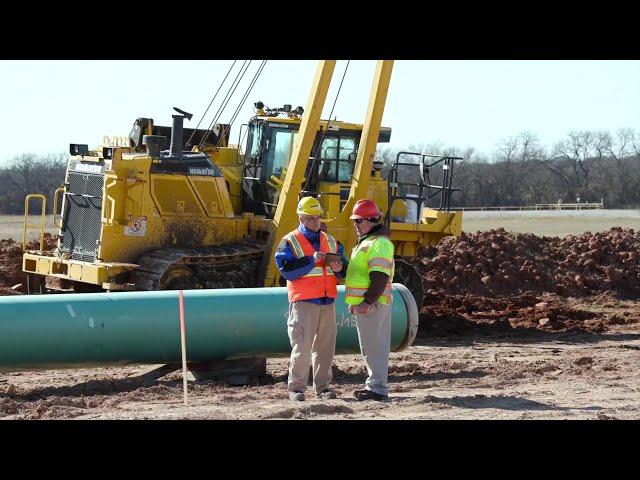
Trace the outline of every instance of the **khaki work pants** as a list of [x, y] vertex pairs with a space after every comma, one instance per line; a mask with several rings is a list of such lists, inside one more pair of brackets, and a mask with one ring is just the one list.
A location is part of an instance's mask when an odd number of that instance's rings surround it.
[[292, 349], [289, 366], [288, 391], [300, 390], [305, 391], [308, 382], [310, 361], [312, 363], [313, 375], [313, 386], [315, 393], [319, 393], [328, 388], [332, 380], [332, 363], [335, 351], [337, 328], [335, 312], [335, 302], [330, 305], [321, 305], [303, 301], [289, 303], [288, 333]]
[[367, 315], [354, 315], [356, 322], [361, 352], [368, 371], [368, 377], [365, 382], [365, 389], [384, 395], [388, 395], [388, 371], [391, 336], [391, 305], [376, 303], [374, 308]]

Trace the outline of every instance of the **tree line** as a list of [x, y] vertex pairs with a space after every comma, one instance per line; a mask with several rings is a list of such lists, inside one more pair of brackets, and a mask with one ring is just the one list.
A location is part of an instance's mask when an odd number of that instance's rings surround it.
[[[605, 208], [638, 208], [640, 204], [640, 132], [625, 127], [612, 134], [606, 131], [574, 131], [551, 147], [544, 147], [534, 133], [526, 132], [501, 140], [492, 154], [486, 155], [471, 148], [446, 147], [440, 144], [415, 144], [402, 149], [382, 148], [378, 150], [378, 159], [383, 162], [383, 177], [387, 176], [391, 166], [401, 151], [459, 157], [453, 168], [453, 187], [458, 188], [451, 198], [451, 207], [489, 207], [531, 205], [544, 203], [604, 202]], [[47, 213], [51, 213], [53, 206], [53, 192], [63, 183], [66, 167], [66, 155], [61, 153], [47, 155], [25, 154], [14, 157], [4, 168], [0, 167], [0, 214], [23, 214], [25, 196], [30, 193], [44, 193], [48, 198]], [[430, 183], [438, 184], [443, 170], [435, 167], [431, 173]], [[401, 181], [415, 181], [417, 170], [407, 169]], [[415, 188], [406, 186], [401, 194], [417, 192]], [[403, 156], [402, 161], [415, 161], [415, 157]], [[34, 201], [34, 213], [39, 208]]]
[[[0, 168], [0, 214], [23, 214], [25, 198], [29, 193], [41, 193], [47, 195], [47, 214], [52, 213], [54, 191], [61, 186], [64, 181], [67, 161], [66, 155], [62, 153], [56, 154], [40, 155], [26, 153], [17, 156], [9, 161], [7, 167]], [[40, 214], [40, 201], [33, 200], [29, 210], [31, 214]]]
[[[640, 133], [628, 127], [612, 133], [605, 131], [574, 131], [551, 147], [544, 147], [535, 134], [527, 132], [501, 140], [491, 156], [483, 155], [472, 148], [462, 149], [435, 144], [427, 145], [421, 144], [409, 146], [405, 151], [459, 157], [463, 159], [454, 162], [453, 186], [460, 189], [451, 196], [451, 207], [481, 207], [520, 206], [547, 203], [604, 202], [605, 208], [638, 208], [640, 204]], [[399, 150], [389, 149], [379, 150], [379, 159], [384, 162], [383, 177], [397, 157]], [[414, 169], [412, 173], [406, 173], [404, 181], [410, 181], [419, 171]], [[403, 194], [416, 192], [416, 188], [406, 187]], [[441, 173], [436, 168], [435, 175], [436, 181]]]

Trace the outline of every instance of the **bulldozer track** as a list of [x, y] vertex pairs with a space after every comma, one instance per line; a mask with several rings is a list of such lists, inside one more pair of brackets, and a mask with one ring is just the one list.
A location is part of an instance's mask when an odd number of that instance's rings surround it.
[[169, 248], [152, 251], [139, 259], [138, 268], [134, 275], [134, 282], [138, 290], [156, 290], [179, 289], [208, 288], [245, 288], [258, 286], [257, 269], [266, 249], [264, 244], [245, 242], [198, 248]]
[[425, 293], [422, 276], [421, 276], [416, 267], [401, 257], [394, 257], [395, 267], [395, 272], [393, 281], [404, 285], [411, 291], [419, 310], [422, 306], [424, 301]]

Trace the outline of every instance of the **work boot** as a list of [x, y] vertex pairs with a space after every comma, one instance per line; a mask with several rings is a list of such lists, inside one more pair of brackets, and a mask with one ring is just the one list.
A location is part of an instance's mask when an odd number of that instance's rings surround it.
[[335, 393], [331, 390], [330, 389], [326, 389], [321, 392], [317, 394], [316, 395], [322, 399], [327, 400], [336, 399], [337, 397]]
[[358, 390], [354, 392], [354, 397], [359, 401], [372, 400], [379, 401], [383, 401], [388, 400], [388, 396], [374, 392], [370, 390]]
[[304, 401], [305, 399], [304, 393], [303, 392], [299, 390], [294, 390], [296, 391], [291, 392], [289, 398], [293, 401]]

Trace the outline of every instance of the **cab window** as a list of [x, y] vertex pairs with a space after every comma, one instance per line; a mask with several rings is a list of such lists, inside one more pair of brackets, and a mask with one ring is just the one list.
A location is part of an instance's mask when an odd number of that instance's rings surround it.
[[260, 147], [263, 127], [262, 123], [255, 122], [249, 125], [245, 163], [251, 163], [250, 160], [252, 157], [254, 160], [258, 158], [260, 151]]
[[270, 170], [272, 175], [279, 176], [281, 175], [283, 168], [287, 166], [292, 152], [295, 131], [286, 129], [273, 129], [270, 136], [270, 141], [267, 164], [271, 166]]
[[323, 140], [320, 152], [319, 181], [347, 183], [351, 181], [351, 177], [354, 169], [356, 152], [357, 148], [356, 139], [354, 136], [341, 136], [337, 137], [327, 137]]

